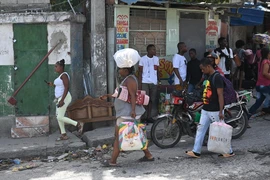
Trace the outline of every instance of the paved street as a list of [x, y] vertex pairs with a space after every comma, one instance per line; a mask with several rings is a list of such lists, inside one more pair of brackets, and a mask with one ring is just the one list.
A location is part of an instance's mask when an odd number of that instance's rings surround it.
[[98, 161], [81, 160], [45, 163], [43, 162], [35, 162], [40, 166], [32, 169], [16, 172], [10, 170], [0, 171], [0, 179], [5, 180], [9, 179], [16, 180], [57, 180], [64, 179], [69, 180], [73, 179], [80, 180], [118, 180], [122, 179], [126, 180], [147, 179], [159, 180], [180, 179], [184, 180], [189, 179], [195, 180], [202, 179], [213, 179], [226, 180], [237, 179], [252, 180], [256, 179], [261, 180], [270, 179], [270, 134], [269, 127], [270, 122], [261, 117], [251, 121], [252, 128], [247, 130], [245, 134], [239, 139], [233, 141], [233, 148], [236, 154], [236, 157], [225, 159], [216, 156], [218, 155], [207, 151], [205, 146], [200, 159], [193, 159], [186, 156], [183, 152], [192, 148], [193, 142], [193, 138], [184, 136], [179, 144], [173, 148], [169, 149], [161, 149], [153, 145], [149, 148], [156, 158], [156, 162], [140, 163], [136, 161], [144, 155], [140, 152], [131, 152], [127, 154], [123, 154], [119, 159], [119, 164], [123, 167], [113, 168], [103, 168]]

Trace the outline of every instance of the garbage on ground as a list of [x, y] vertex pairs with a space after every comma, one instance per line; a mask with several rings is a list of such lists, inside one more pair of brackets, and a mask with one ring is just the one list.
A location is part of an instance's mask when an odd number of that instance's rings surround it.
[[105, 144], [103, 145], [98, 145], [97, 147], [93, 147], [88, 149], [73, 151], [66, 153], [63, 154], [57, 157], [52, 156], [48, 156], [47, 159], [43, 159], [40, 161], [51, 163], [49, 162], [67, 161], [71, 161], [76, 159], [80, 159], [84, 161], [89, 160], [97, 161], [108, 158], [109, 155], [111, 155], [113, 149], [111, 145], [107, 145]]
[[19, 165], [21, 162], [21, 160], [19, 159], [15, 159], [13, 160], [14, 164]]
[[12, 172], [22, 171], [28, 169], [32, 169], [37, 167], [39, 166], [33, 163], [30, 164], [17, 167], [14, 167], [12, 170]]
[[66, 154], [63, 154], [56, 159], [60, 160], [63, 159], [68, 156], [69, 156], [69, 153], [64, 153]]
[[[72, 151], [63, 153], [58, 156], [48, 156], [47, 158], [43, 159], [39, 157], [31, 158], [22, 160], [17, 158], [15, 159], [0, 159], [0, 171], [7, 170], [14, 166], [12, 170], [13, 172], [27, 170], [25, 169], [30, 169], [38, 167], [39, 166], [35, 163], [41, 162], [50, 163], [54, 162], [69, 161], [77, 160], [88, 161], [99, 161], [101, 160], [110, 158], [113, 148], [111, 145], [104, 144], [103, 146], [99, 145], [96, 147], [94, 147], [87, 149]], [[122, 152], [120, 155], [125, 158], [127, 152]], [[22, 162], [31, 162], [30, 164], [24, 163]]]
[[0, 160], [0, 171], [6, 170], [13, 166], [14, 164], [12, 159], [2, 159], [4, 160]]

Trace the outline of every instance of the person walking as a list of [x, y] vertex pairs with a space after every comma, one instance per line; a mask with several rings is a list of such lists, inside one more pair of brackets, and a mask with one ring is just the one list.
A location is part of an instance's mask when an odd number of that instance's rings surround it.
[[65, 65], [65, 60], [63, 59], [61, 60], [56, 62], [55, 67], [55, 71], [59, 74], [58, 78], [55, 79], [53, 83], [51, 82], [46, 83], [50, 86], [56, 87], [55, 88], [55, 94], [56, 110], [56, 115], [58, 122], [61, 134], [61, 135], [57, 140], [57, 141], [70, 139], [69, 138], [66, 133], [65, 128], [65, 124], [70, 124], [77, 127], [77, 128], [80, 134], [82, 130], [82, 127], [80, 123], [71, 119], [67, 117], [65, 117], [66, 110], [72, 99], [72, 97], [69, 91], [69, 84], [70, 78], [67, 72], [64, 71]]
[[231, 80], [230, 74], [231, 72], [232, 65], [233, 53], [232, 49], [227, 47], [228, 45], [227, 41], [224, 37], [220, 37], [218, 40], [218, 43], [220, 47], [215, 49], [214, 52], [220, 57], [220, 61], [217, 65], [221, 68], [222, 72], [224, 72], [224, 76], [228, 79]]
[[[205, 79], [204, 83], [203, 84], [204, 88], [203, 95], [203, 102], [204, 104], [201, 112], [201, 116], [200, 121], [197, 127], [196, 137], [195, 139], [195, 143], [192, 151], [186, 151], [187, 155], [192, 157], [199, 158], [201, 154], [201, 150], [205, 135], [211, 123], [215, 121], [220, 121], [224, 120], [224, 100], [223, 93], [224, 83], [221, 76], [218, 72], [215, 71], [212, 64], [212, 60], [208, 58], [204, 58], [201, 62], [200, 68], [204, 74], [208, 75], [208, 79]], [[221, 154], [218, 156], [223, 157], [230, 157], [235, 156], [231, 148], [230, 153], [226, 154]]]
[[145, 107], [146, 111], [142, 120], [149, 123], [153, 123], [156, 118], [158, 115], [158, 98], [157, 93], [158, 87], [158, 83], [160, 84], [158, 67], [159, 69], [159, 59], [156, 55], [156, 49], [154, 45], [150, 43], [147, 47], [147, 55], [143, 56], [140, 60], [139, 65], [139, 89], [145, 90], [147, 95], [149, 95], [150, 99], [150, 101], [149, 105]]
[[187, 66], [187, 75], [188, 89], [188, 93], [193, 92], [193, 89], [194, 91], [196, 85], [200, 82], [202, 76], [202, 72], [200, 68], [200, 61], [197, 59], [196, 54], [196, 50], [193, 48], [189, 50], [189, 55], [191, 59], [188, 63]]
[[[234, 52], [235, 56], [234, 54], [235, 61], [238, 58], [239, 62], [238, 67], [236, 64], [236, 69], [234, 74], [233, 75], [233, 81], [236, 83], [232, 83], [235, 85], [235, 89], [242, 89], [242, 84], [244, 71], [245, 63], [245, 48], [244, 50], [245, 42], [242, 40], [237, 40], [235, 44], [236, 48]], [[237, 55], [237, 58], [236, 57]]]
[[[118, 166], [117, 161], [120, 152], [119, 145], [119, 127], [120, 123], [125, 122], [132, 121], [137, 120], [135, 121], [140, 121], [141, 116], [144, 114], [145, 110], [142, 105], [136, 105], [136, 93], [138, 89], [138, 83], [137, 79], [133, 73], [134, 71], [134, 65], [140, 60], [140, 56], [136, 50], [129, 48], [125, 48], [127, 49], [120, 50], [115, 53], [114, 58], [116, 62], [118, 69], [119, 74], [124, 80], [120, 83], [119, 87], [123, 86], [127, 87], [129, 95], [131, 98], [131, 103], [126, 102], [119, 99], [115, 98], [114, 102], [114, 106], [117, 122], [116, 120], [115, 133], [115, 138], [113, 148], [112, 156], [110, 160], [104, 160], [102, 163], [103, 165], [108, 167], [113, 166]], [[149, 161], [154, 161], [154, 158], [148, 149], [143, 150], [144, 156], [138, 160], [142, 162]], [[112, 98], [116, 96], [112, 94], [107, 94], [100, 97], [100, 99], [104, 100], [108, 98]]]
[[187, 48], [184, 42], [180, 42], [177, 44], [178, 52], [178, 53], [174, 55], [173, 60], [173, 69], [175, 76], [174, 82], [176, 90], [183, 90], [185, 87], [186, 78], [187, 74], [187, 61], [184, 55], [187, 51]]
[[267, 101], [270, 97], [270, 58], [270, 52], [268, 48], [263, 48], [261, 51], [261, 59], [259, 63], [258, 64], [258, 79], [256, 85], [256, 92], [257, 90], [256, 98], [256, 102], [250, 107], [249, 112], [249, 118], [254, 114], [256, 113], [257, 109], [261, 106], [265, 99], [267, 99]]

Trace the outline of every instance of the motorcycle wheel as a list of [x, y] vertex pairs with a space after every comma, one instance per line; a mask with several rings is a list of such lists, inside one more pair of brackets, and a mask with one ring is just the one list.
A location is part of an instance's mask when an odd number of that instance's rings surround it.
[[163, 117], [161, 118], [156, 120], [152, 126], [151, 131], [151, 137], [154, 144], [159, 147], [164, 149], [165, 148], [171, 148], [175, 146], [180, 140], [182, 135], [182, 131], [180, 122], [178, 121], [177, 120], [174, 124], [172, 117]]
[[[247, 128], [248, 122], [248, 117], [246, 113], [247, 112], [243, 112], [242, 116], [237, 120], [226, 124], [232, 125], [231, 126], [233, 127], [232, 138], [232, 139], [236, 139], [242, 136], [245, 132]], [[235, 117], [238, 112], [239, 114], [240, 109], [239, 107], [233, 107], [229, 109], [230, 113], [230, 115], [226, 110], [225, 113], [225, 123], [227, 118], [228, 119]]]

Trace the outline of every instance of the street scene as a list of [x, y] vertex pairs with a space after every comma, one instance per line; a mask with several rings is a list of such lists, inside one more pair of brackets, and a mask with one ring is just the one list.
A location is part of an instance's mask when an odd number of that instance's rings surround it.
[[270, 143], [269, 139], [270, 105], [270, 1], [220, 0], [195, 1], [185, 0], [66, 0], [0, 0], [0, 146], [0, 180], [14, 179], [23, 180], [45, 180], [76, 179], [109, 180], [119, 179], [128, 180], [146, 179], [163, 180], [175, 179], [184, 180], [270, 180]]
[[[137, 151], [122, 153], [119, 158], [119, 164], [122, 167], [103, 167], [98, 158], [91, 155], [88, 151], [83, 153], [82, 157], [66, 157], [56, 162], [43, 162], [39, 159], [32, 157], [32, 160], [27, 160], [18, 165], [14, 165], [9, 169], [0, 171], [1, 179], [40, 180], [76, 179], [108, 180], [119, 179], [155, 179], [159, 180], [180, 179], [180, 180], [191, 179], [197, 180], [202, 179], [223, 179], [221, 180], [240, 179], [248, 180], [257, 179], [269, 179], [270, 147], [270, 143], [266, 140], [269, 136], [268, 126], [269, 122], [267, 116], [254, 119], [251, 123], [252, 127], [239, 139], [231, 141], [236, 154], [233, 158], [225, 159], [218, 157], [217, 154], [208, 152], [205, 146], [202, 151], [203, 155], [200, 159], [192, 159], [186, 156], [184, 152], [192, 146], [194, 138], [184, 136], [178, 144], [173, 148], [165, 149], [161, 149], [154, 145], [149, 148], [157, 160], [153, 162], [137, 162], [143, 153]], [[20, 171], [12, 169], [34, 164], [37, 167]], [[102, 156], [109, 159], [110, 152]], [[47, 159], [49, 157], [43, 157]]]

